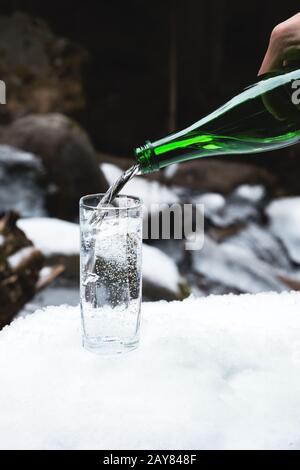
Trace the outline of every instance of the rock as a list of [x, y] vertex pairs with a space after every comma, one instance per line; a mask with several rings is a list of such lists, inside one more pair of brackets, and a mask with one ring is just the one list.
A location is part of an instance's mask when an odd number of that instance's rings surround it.
[[96, 161], [94, 149], [85, 132], [72, 120], [60, 114], [48, 114], [46, 115], [29, 115], [18, 119], [1, 130], [0, 137], [0, 143], [12, 146], [33, 154], [40, 159], [46, 173], [45, 177], [50, 190], [46, 198], [46, 208], [51, 216], [68, 219], [73, 219], [78, 216], [78, 203], [81, 196], [92, 193], [104, 192], [109, 187]]
[[79, 281], [79, 225], [74, 223], [69, 222], [53, 218], [43, 217], [30, 218], [19, 219], [17, 224], [43, 253], [47, 260], [48, 265], [53, 266], [58, 265], [64, 265], [65, 269], [63, 276], [66, 280], [71, 281], [77, 285]]
[[203, 250], [192, 252], [192, 262], [193, 270], [198, 274], [205, 277], [205, 279], [211, 281], [214, 287], [216, 283], [234, 292], [251, 293], [256, 293], [266, 291], [275, 291], [279, 292], [287, 290], [287, 285], [279, 277], [280, 271], [268, 263], [259, 259], [246, 246], [240, 246], [233, 242], [228, 242], [219, 244], [215, 242], [206, 234]]
[[233, 246], [246, 248], [252, 256], [257, 258], [262, 261], [267, 263], [273, 267], [280, 269], [288, 273], [292, 273], [293, 267], [285, 249], [280, 242], [269, 229], [268, 225], [262, 226], [254, 223], [250, 223], [237, 234], [236, 234], [225, 240]]
[[203, 204], [205, 218], [208, 223], [208, 227], [214, 234], [214, 238], [222, 239], [237, 232], [244, 227], [250, 222], [257, 221], [262, 221], [264, 218], [262, 209], [265, 204], [265, 188], [260, 185], [241, 185], [226, 197], [218, 193], [206, 193], [199, 195], [191, 195], [192, 204]]
[[39, 159], [33, 155], [5, 145], [0, 145], [0, 211], [3, 212], [13, 210], [25, 217], [34, 216], [41, 216], [45, 215], [45, 203], [46, 193], [45, 180], [43, 171], [43, 167]]
[[63, 266], [55, 266], [52, 268], [47, 268], [47, 272], [43, 272], [44, 261], [44, 257], [41, 251], [37, 249], [20, 228], [16, 224], [19, 216], [13, 212], [9, 212], [0, 217], [0, 296], [1, 300], [0, 315], [0, 329], [11, 321], [27, 302], [31, 300], [37, 292], [44, 288], [62, 272]]
[[217, 160], [210, 158], [202, 158], [204, 159], [186, 162], [178, 165], [175, 172], [172, 177], [165, 180], [171, 185], [175, 185], [185, 187], [203, 192], [215, 192], [223, 194], [228, 194], [241, 184], [262, 185], [270, 190], [274, 189], [276, 182], [275, 178], [268, 170], [253, 165], [227, 161], [221, 159]]
[[62, 112], [69, 114], [82, 109], [85, 105], [81, 73], [82, 66], [86, 59], [87, 55], [83, 49], [68, 39], [55, 37], [45, 21], [30, 16], [24, 13], [17, 12], [10, 16], [0, 16], [0, 50], [1, 54], [0, 71], [1, 78], [6, 83], [7, 93], [7, 105], [0, 107], [2, 119], [12, 119], [29, 112], [36, 113]]

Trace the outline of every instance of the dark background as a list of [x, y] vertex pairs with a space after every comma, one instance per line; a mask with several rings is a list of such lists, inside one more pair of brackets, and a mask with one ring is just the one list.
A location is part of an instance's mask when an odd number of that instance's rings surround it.
[[245, 2], [219, 0], [157, 1], [128, 0], [124, 1], [109, 0], [77, 2], [69, 1], [46, 2], [37, 0], [19, 1], [1, 1], [0, 15], [9, 15], [19, 10], [45, 19], [55, 35], [69, 38], [86, 49], [88, 56], [83, 72], [86, 107], [75, 115], [88, 131], [97, 149], [112, 154], [129, 155], [132, 148], [147, 139], [157, 138], [176, 128], [180, 128], [206, 114], [246, 85], [254, 81], [268, 43], [270, 33], [274, 26], [297, 12], [298, 2], [290, 0], [275, 2], [270, 0]]

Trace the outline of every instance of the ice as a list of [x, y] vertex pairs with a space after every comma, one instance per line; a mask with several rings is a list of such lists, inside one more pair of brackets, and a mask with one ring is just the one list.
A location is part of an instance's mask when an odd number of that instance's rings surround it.
[[[115, 324], [124, 324], [122, 318], [127, 316], [133, 318], [137, 318], [137, 310], [135, 306], [135, 300], [140, 299], [142, 228], [142, 222], [140, 218], [118, 218], [109, 215], [102, 220], [100, 226], [92, 227], [88, 224], [83, 224], [82, 243], [81, 276], [82, 281], [81, 294], [82, 304], [84, 313], [86, 335], [91, 336], [97, 325], [97, 331], [102, 329], [108, 336], [117, 336]], [[108, 310], [107, 319], [111, 318], [114, 325], [111, 325], [111, 335], [107, 326], [103, 312]], [[135, 331], [136, 321], [131, 321], [131, 336]], [[124, 325], [124, 336], [128, 337], [127, 333], [128, 327]], [[94, 251], [90, 248], [95, 245]]]
[[89, 284], [90, 283], [94, 283], [98, 281], [99, 277], [96, 273], [95, 273], [90, 272], [86, 273], [85, 279], [83, 281], [83, 285], [85, 286]]
[[1, 407], [0, 430], [0, 448], [5, 449], [261, 449], [300, 449], [299, 425], [300, 417], [300, 293], [269, 294], [214, 296], [203, 299], [190, 298], [182, 302], [162, 302], [142, 304], [143, 319], [141, 344], [137, 351], [117, 357], [103, 358], [86, 351], [81, 346], [80, 317], [78, 307], [51, 307], [16, 321], [0, 333]]
[[[134, 195], [142, 199], [145, 208], [147, 212], [151, 213], [151, 205], [164, 204], [173, 204], [180, 201], [175, 192], [155, 181], [149, 181], [141, 177], [136, 177], [127, 183], [125, 188], [121, 192], [121, 194]], [[101, 168], [110, 186], [112, 184], [121, 176], [122, 172], [115, 164], [103, 163]]]
[[280, 198], [270, 203], [266, 210], [268, 217], [269, 215], [271, 229], [276, 237], [281, 240], [281, 241], [287, 250], [292, 260], [299, 264], [300, 262], [300, 197], [287, 197], [285, 198]]

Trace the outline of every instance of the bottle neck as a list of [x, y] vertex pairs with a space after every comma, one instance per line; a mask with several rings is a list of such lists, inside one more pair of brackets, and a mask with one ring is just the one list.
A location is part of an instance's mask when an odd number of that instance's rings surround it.
[[139, 165], [140, 173], [145, 174], [153, 172], [159, 170], [159, 162], [155, 155], [153, 147], [151, 142], [150, 141], [146, 141], [144, 145], [137, 147], [134, 151], [135, 156]]

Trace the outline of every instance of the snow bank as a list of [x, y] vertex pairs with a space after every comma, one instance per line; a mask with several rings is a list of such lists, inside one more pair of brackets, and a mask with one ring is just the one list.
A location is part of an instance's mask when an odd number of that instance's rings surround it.
[[182, 302], [163, 302], [143, 304], [142, 342], [138, 350], [130, 354], [111, 358], [99, 357], [81, 348], [79, 309], [75, 307], [52, 307], [16, 321], [0, 333], [1, 407], [0, 432], [0, 447], [4, 449], [85, 449], [89, 448], [120, 449], [300, 449], [299, 425], [300, 415], [300, 293], [272, 294], [215, 296], [204, 299], [188, 299]]
[[[151, 208], [151, 204], [173, 204], [179, 201], [179, 197], [172, 190], [167, 187], [162, 185], [156, 181], [149, 181], [141, 177], [136, 177], [127, 183], [125, 188], [121, 192], [121, 194], [131, 194], [141, 198], [147, 211], [150, 212]], [[107, 163], [101, 164], [101, 169], [110, 185], [114, 183], [122, 174], [122, 170], [115, 165]]]
[[297, 263], [300, 263], [300, 197], [288, 197], [275, 200], [268, 205], [266, 211], [270, 219], [271, 229], [276, 237], [280, 239], [286, 248], [292, 260]]
[[[31, 218], [27, 219], [22, 219], [18, 220], [17, 224], [34, 244], [36, 248], [40, 249], [46, 256], [61, 254], [66, 255], [79, 255], [79, 249], [80, 245], [79, 238], [79, 225], [53, 218]], [[161, 286], [175, 293], [178, 293], [178, 285], [181, 279], [176, 263], [167, 255], [160, 250], [143, 243], [143, 277], [156, 285]]]

